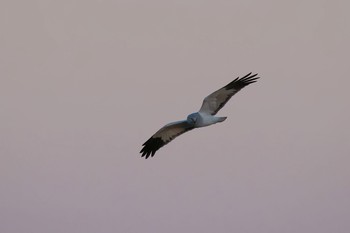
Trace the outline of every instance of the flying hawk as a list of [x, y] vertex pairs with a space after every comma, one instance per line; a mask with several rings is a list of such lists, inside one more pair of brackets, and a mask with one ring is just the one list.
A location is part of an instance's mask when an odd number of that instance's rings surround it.
[[195, 128], [203, 127], [218, 123], [219, 122], [223, 122], [228, 117], [215, 117], [216, 113], [227, 103], [230, 98], [243, 88], [248, 85], [257, 81], [257, 74], [252, 75], [250, 73], [245, 76], [241, 78], [237, 78], [222, 88], [214, 92], [205, 98], [199, 111], [195, 113], [189, 114], [186, 120], [184, 120], [170, 123], [166, 125], [159, 130], [150, 138], [144, 143], [141, 151], [142, 155], [141, 158], [145, 156], [146, 160], [149, 156], [153, 157], [156, 151], [165, 145], [178, 136]]

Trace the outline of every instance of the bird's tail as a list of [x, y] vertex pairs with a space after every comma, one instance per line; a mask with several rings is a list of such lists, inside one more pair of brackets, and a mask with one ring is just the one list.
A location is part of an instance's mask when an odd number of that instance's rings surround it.
[[218, 118], [218, 122], [222, 122], [226, 120], [228, 118], [226, 117], [218, 117], [217, 120]]

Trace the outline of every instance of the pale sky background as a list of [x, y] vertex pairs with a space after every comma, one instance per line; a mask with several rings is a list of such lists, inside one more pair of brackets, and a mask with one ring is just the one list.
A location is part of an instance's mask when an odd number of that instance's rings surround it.
[[[350, 64], [350, 1], [329, 0], [265, 1], [242, 0], [228, 1], [181, 0], [177, 1], [154, 0], [142, 1], [124, 0], [43, 0], [23, 1], [1, 0], [0, 7], [0, 218], [0, 233], [148, 233], [161, 232], [318, 233], [350, 233], [350, 110], [349, 106]], [[262, 77], [259, 81], [238, 93], [217, 115], [229, 117], [224, 123], [187, 133], [160, 149], [154, 158], [144, 160], [139, 153], [143, 142], [166, 123], [183, 119], [189, 114], [198, 110], [204, 97], [232, 80], [250, 72], [257, 72]]]

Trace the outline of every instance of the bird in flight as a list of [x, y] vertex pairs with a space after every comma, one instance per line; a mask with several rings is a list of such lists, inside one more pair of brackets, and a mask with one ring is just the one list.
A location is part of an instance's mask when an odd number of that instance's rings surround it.
[[193, 129], [207, 126], [221, 122], [223, 122], [228, 117], [215, 117], [216, 113], [227, 103], [229, 99], [243, 88], [248, 85], [257, 81], [257, 74], [251, 75], [253, 73], [250, 73], [241, 78], [237, 78], [222, 88], [214, 92], [205, 98], [199, 111], [188, 115], [186, 120], [178, 121], [170, 123], [164, 126], [159, 130], [142, 145], [143, 147], [140, 152], [143, 155], [140, 157], [145, 157], [146, 159], [150, 156], [153, 157], [156, 151], [171, 141], [178, 136]]

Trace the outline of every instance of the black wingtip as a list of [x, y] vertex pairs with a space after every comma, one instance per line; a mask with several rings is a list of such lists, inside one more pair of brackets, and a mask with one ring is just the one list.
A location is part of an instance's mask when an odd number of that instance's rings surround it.
[[260, 77], [257, 77], [258, 73], [252, 75], [252, 72], [249, 73], [241, 78], [239, 78], [239, 77], [233, 80], [233, 81], [224, 87], [227, 89], [234, 89], [239, 90], [252, 83], [256, 82]]
[[142, 154], [141, 157], [145, 157], [145, 159], [150, 158], [148, 157], [153, 157], [156, 152], [160, 148], [165, 144], [164, 141], [159, 137], [157, 137], [155, 138], [152, 137], [146, 141], [143, 145], [143, 147], [140, 152]]
[[242, 78], [242, 79], [247, 77], [251, 75], [253, 73], [251, 72], [249, 73], [243, 77]]

